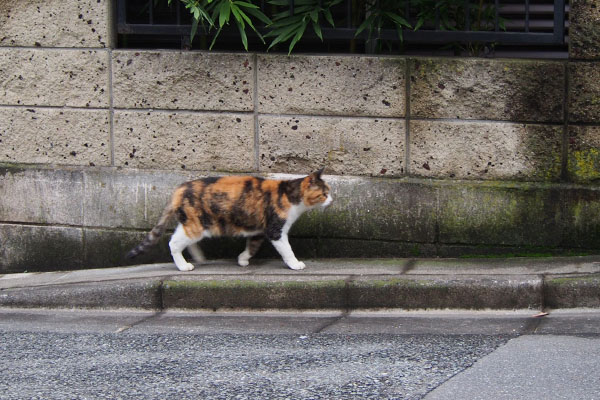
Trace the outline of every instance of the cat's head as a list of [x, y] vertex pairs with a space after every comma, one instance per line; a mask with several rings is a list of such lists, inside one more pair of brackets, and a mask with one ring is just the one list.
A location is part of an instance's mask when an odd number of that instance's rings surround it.
[[324, 207], [328, 206], [333, 200], [330, 191], [330, 186], [322, 180], [321, 176], [323, 172], [324, 168], [310, 174], [304, 178], [301, 187], [303, 200], [304, 204], [310, 207], [314, 207], [320, 205]]

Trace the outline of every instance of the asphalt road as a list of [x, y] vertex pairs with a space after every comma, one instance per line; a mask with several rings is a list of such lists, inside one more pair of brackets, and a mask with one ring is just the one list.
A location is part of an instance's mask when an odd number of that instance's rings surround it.
[[[0, 310], [0, 391], [2, 399], [352, 399], [390, 399], [563, 398], [600, 399], [600, 312], [556, 313], [544, 318], [532, 318], [531, 313], [463, 313], [459, 312], [417, 313], [388, 312], [384, 313], [194, 313], [172, 312], [16, 310]], [[571, 393], [575, 397], [560, 397]]]

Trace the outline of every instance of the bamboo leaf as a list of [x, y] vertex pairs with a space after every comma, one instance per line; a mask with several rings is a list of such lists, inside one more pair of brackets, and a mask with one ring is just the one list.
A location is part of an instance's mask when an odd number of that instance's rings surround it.
[[231, 7], [230, 9], [230, 4], [229, 0], [226, 0], [222, 2], [219, 13], [219, 24], [221, 28], [224, 26], [225, 22], [229, 22]]
[[246, 8], [259, 9], [259, 8], [257, 5], [242, 1], [234, 1], [233, 4]]
[[289, 46], [288, 56], [289, 55], [290, 55], [295, 44], [300, 40], [303, 35], [307, 25], [307, 21], [303, 21], [301, 29], [299, 30], [298, 31], [292, 40]]
[[237, 23], [238, 29], [239, 29], [243, 45], [245, 50], [248, 51], [248, 41], [247, 37], [243, 24]]
[[317, 36], [319, 37], [322, 42], [323, 40], [323, 38], [321, 29], [320, 25], [316, 22], [313, 21], [313, 28]]
[[420, 17], [417, 22], [414, 28], [414, 32], [415, 31], [421, 28], [425, 21], [425, 19], [424, 17]]
[[335, 27], [334, 21], [330, 10], [329, 9], [325, 9], [324, 12], [325, 19], [329, 22], [332, 27]]
[[194, 37], [195, 37], [197, 31], [199, 20], [199, 19], [194, 18], [192, 22], [191, 30], [190, 35], [190, 42], [192, 42]]
[[218, 29], [212, 41], [210, 47], [209, 45], [209, 50], [211, 50], [215, 43], [217, 38], [219, 35], [222, 29], [223, 28], [218, 28]]
[[242, 18], [240, 14], [240, 10], [239, 9], [236, 5], [232, 3], [230, 6], [231, 12], [233, 14], [237, 24], [241, 24], [242, 28], [245, 28], [243, 19]]
[[261, 21], [266, 25], [272, 24], [272, 20], [270, 19], [264, 14], [259, 10], [253, 9], [250, 9], [246, 10], [246, 12], [252, 15]]
[[268, 50], [278, 43], [286, 41], [300, 29], [302, 25], [302, 22], [301, 22], [291, 27], [288, 27], [285, 31], [281, 33], [272, 41], [267, 50]]
[[376, 14], [371, 14], [357, 29], [355, 36], [356, 37], [365, 29], [368, 27], [369, 32], [371, 32], [373, 28], [373, 22], [376, 17]]
[[399, 41], [402, 42], [403, 42], [403, 37], [402, 26], [398, 24], [396, 24], [396, 28], [398, 35]]
[[400, 16], [394, 13], [388, 12], [386, 12], [382, 13], [391, 19], [398, 25], [405, 26], [409, 28], [411, 28], [410, 24], [407, 20]]

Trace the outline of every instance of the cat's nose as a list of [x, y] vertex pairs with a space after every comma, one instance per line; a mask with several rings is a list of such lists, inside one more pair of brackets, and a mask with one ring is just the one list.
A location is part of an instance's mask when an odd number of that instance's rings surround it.
[[331, 195], [329, 194], [327, 197], [326, 201], [323, 203], [323, 207], [327, 207], [328, 206], [332, 203], [333, 199]]

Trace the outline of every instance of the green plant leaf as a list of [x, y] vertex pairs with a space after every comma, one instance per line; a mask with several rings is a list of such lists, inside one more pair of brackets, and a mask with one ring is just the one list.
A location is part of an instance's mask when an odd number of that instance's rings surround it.
[[303, 35], [307, 25], [307, 20], [304, 20], [302, 24], [301, 28], [296, 34], [292, 40], [289, 46], [288, 56], [289, 55], [290, 55], [295, 44], [300, 40]]
[[248, 51], [248, 41], [247, 37], [243, 24], [237, 23], [238, 29], [239, 29], [243, 45], [245, 50]]
[[248, 8], [259, 9], [259, 7], [257, 5], [246, 2], [240, 1], [233, 1], [232, 5], [233, 4], [246, 8]]
[[219, 25], [221, 28], [224, 26], [225, 22], [229, 22], [231, 8], [230, 6], [231, 4], [229, 0], [226, 0], [221, 3], [221, 5], [219, 13]]
[[271, 24], [268, 27], [273, 30], [284, 28], [286, 28], [294, 24], [296, 24], [301, 23], [304, 18], [304, 16], [300, 15], [294, 15], [296, 16], [286, 18], [286, 19], [275, 21]]
[[241, 15], [240, 16], [240, 11], [238, 7], [234, 4], [233, 3], [230, 5], [231, 13], [233, 14], [236, 21], [236, 24], [241, 25], [242, 28], [245, 28], [244, 21]]
[[266, 25], [269, 25], [273, 23], [271, 19], [270, 19], [264, 14], [259, 10], [253, 9], [247, 9], [246, 12], [252, 15], [261, 21]]
[[209, 45], [209, 50], [212, 50], [212, 48], [214, 45], [216, 41], [216, 40], [220, 33], [222, 29], [223, 28], [218, 28], [218, 29], [212, 41], [210, 47]]
[[394, 13], [390, 12], [384, 12], [383, 14], [394, 21], [397, 25], [404, 26], [410, 28], [412, 28], [410, 24], [407, 20], [400, 16]]
[[313, 21], [313, 28], [315, 32], [315, 34], [319, 37], [322, 42], [323, 40], [323, 38], [321, 29], [320, 25], [316, 22]]
[[332, 27], [335, 27], [334, 21], [330, 10], [329, 9], [325, 9], [324, 12], [325, 19], [329, 22]]
[[421, 28], [423, 25], [425, 21], [425, 18], [423, 17], [419, 17], [419, 18], [416, 24], [415, 23], [414, 31], [415, 31]]
[[192, 22], [191, 30], [190, 35], [190, 42], [192, 42], [194, 37], [195, 37], [197, 31], [199, 20], [199, 19], [194, 18]]
[[[302, 20], [292, 26], [284, 28], [281, 28], [277, 34], [274, 35], [278, 36], [272, 41], [267, 50], [268, 50], [278, 43], [283, 42], [287, 40], [295, 34], [297, 33], [298, 29], [300, 29], [302, 25]], [[276, 31], [272, 31], [271, 33]]]
[[401, 25], [397, 24], [396, 23], [396, 28], [398, 35], [398, 37], [400, 42], [403, 42], [403, 30]]
[[357, 29], [355, 36], [356, 38], [364, 29], [368, 28], [369, 32], [371, 32], [373, 28], [373, 22], [377, 16], [376, 14], [372, 14], [366, 19], [365, 19]]

